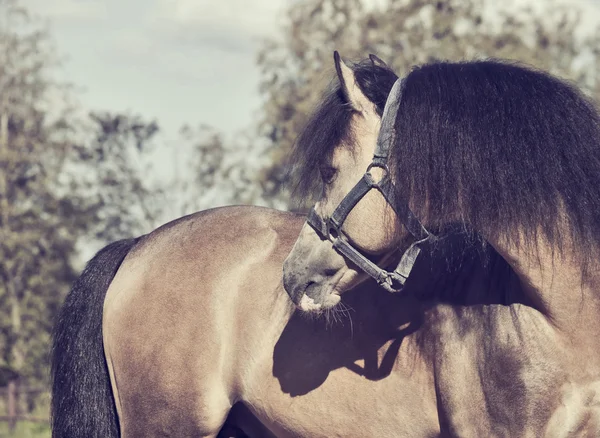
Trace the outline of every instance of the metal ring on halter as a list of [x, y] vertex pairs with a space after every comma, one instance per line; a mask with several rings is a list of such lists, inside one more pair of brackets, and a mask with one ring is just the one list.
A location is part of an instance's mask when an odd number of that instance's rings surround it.
[[[373, 159], [363, 176], [355, 186], [346, 195], [327, 219], [320, 216], [313, 207], [308, 215], [307, 222], [322, 239], [331, 241], [334, 248], [340, 253], [377, 281], [381, 287], [390, 292], [397, 292], [401, 290], [420, 252], [419, 245], [434, 237], [419, 221], [410, 209], [406, 200], [399, 200], [395, 195], [394, 185], [390, 178], [390, 171], [387, 163], [389, 152], [395, 139], [394, 125], [400, 101], [403, 86], [403, 82], [399, 78], [392, 88], [388, 97], [383, 114], [380, 131]], [[409, 232], [417, 239], [404, 253], [396, 268], [391, 272], [381, 268], [371, 261], [358, 249], [352, 245], [341, 230], [343, 224], [347, 216], [360, 200], [372, 189], [378, 190], [392, 207]], [[376, 183], [370, 171], [376, 167], [382, 169], [384, 174]]]
[[[380, 191], [382, 190], [381, 183], [387, 179], [390, 173], [389, 169], [386, 163], [381, 163], [371, 162], [368, 167], [364, 175], [369, 181], [372, 188], [376, 188]], [[374, 168], [379, 168], [384, 172], [382, 176], [376, 180], [375, 179], [370, 171]]]
[[369, 164], [369, 165], [366, 171], [366, 173], [370, 173], [371, 169], [374, 168], [378, 168], [383, 169], [386, 175], [388, 175], [390, 172], [387, 163], [381, 163], [373, 161]]

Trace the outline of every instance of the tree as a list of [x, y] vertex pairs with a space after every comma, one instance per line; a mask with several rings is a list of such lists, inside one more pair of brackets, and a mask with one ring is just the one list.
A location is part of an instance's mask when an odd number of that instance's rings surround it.
[[166, 204], [165, 193], [154, 176], [153, 168], [147, 158], [154, 150], [154, 139], [160, 128], [156, 121], [145, 121], [140, 115], [120, 114], [113, 114], [105, 112], [93, 112], [88, 116], [92, 126], [86, 126], [82, 141], [75, 146], [79, 158], [70, 171], [76, 176], [73, 192], [78, 194], [78, 208], [81, 220], [86, 220], [89, 230], [85, 237], [98, 240], [98, 246], [108, 242], [147, 233], [159, 225]]
[[267, 199], [262, 194], [270, 190], [271, 181], [262, 175], [270, 160], [269, 152], [265, 141], [261, 139], [254, 139], [242, 133], [236, 135], [234, 139], [228, 138], [210, 126], [202, 124], [195, 129], [186, 125], [181, 129], [180, 138], [173, 153], [178, 157], [183, 156], [188, 157], [185, 161], [178, 159], [178, 166], [175, 179], [169, 190], [177, 198], [179, 214], [186, 214], [203, 209], [232, 204], [256, 204], [277, 207], [276, 201]]
[[389, 1], [379, 8], [368, 9], [360, 0], [310, 0], [294, 3], [289, 9], [282, 37], [265, 42], [258, 58], [262, 76], [261, 89], [265, 101], [259, 134], [270, 141], [273, 163], [265, 175], [273, 184], [272, 196], [287, 200], [289, 195], [285, 188], [289, 176], [285, 169], [285, 160], [308, 115], [320, 99], [327, 71], [332, 74], [332, 52], [338, 49], [346, 59], [362, 59], [372, 52], [381, 57], [401, 75], [409, 71], [412, 66], [437, 60], [458, 60], [490, 57], [515, 59], [543, 69], [576, 82], [596, 98], [600, 98], [600, 32], [584, 34], [577, 32], [582, 9], [562, 2], [545, 2], [541, 11], [530, 6], [520, 7], [490, 0], [442, 0], [435, 2], [419, 0]]
[[100, 246], [109, 241], [150, 231], [155, 228], [162, 212], [162, 191], [157, 188], [145, 162], [146, 155], [152, 151], [152, 141], [159, 128], [156, 122], [147, 122], [138, 116], [95, 112], [87, 118], [79, 115], [69, 86], [54, 80], [57, 58], [50, 37], [43, 27], [13, 0], [0, 0], [0, 382], [17, 376], [46, 383], [49, 339], [57, 311], [75, 276], [81, 247]]
[[[13, 0], [1, 0], [0, 5], [0, 166], [0, 369], [11, 374], [42, 379], [46, 377], [45, 361], [46, 349], [40, 347], [48, 344], [52, 318], [66, 287], [75, 276], [70, 264], [76, 239], [72, 200], [59, 194], [62, 170], [70, 152], [71, 127], [66, 119], [69, 107], [66, 97], [66, 87], [53, 81], [52, 70], [56, 63], [47, 34]], [[51, 114], [48, 110], [50, 105], [64, 109]]]

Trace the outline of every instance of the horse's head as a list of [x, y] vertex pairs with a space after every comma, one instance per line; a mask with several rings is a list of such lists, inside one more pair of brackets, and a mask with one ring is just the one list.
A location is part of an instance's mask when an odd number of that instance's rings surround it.
[[[322, 184], [322, 195], [311, 212], [292, 251], [284, 263], [284, 285], [292, 300], [303, 310], [317, 312], [331, 307], [339, 302], [341, 293], [355, 286], [366, 278], [365, 271], [390, 291], [399, 286], [403, 279], [398, 272], [391, 273], [381, 269], [397, 258], [397, 251], [407, 236], [402, 225], [406, 218], [400, 218], [391, 188], [386, 160], [393, 138], [393, 126], [402, 84], [396, 82], [397, 76], [380, 61], [372, 57], [372, 63], [359, 64], [352, 69], [343, 63], [336, 51], [335, 62], [339, 85], [323, 105], [297, 144], [302, 153], [298, 159], [303, 160], [304, 179], [312, 178], [311, 171], [318, 167]], [[310, 150], [313, 144], [324, 140], [330, 144], [321, 144], [317, 154]], [[415, 218], [411, 216], [418, 231], [425, 232]], [[331, 117], [332, 113], [338, 115], [338, 119], [324, 120], [325, 115]], [[382, 113], [387, 124], [381, 131]], [[334, 131], [328, 135], [321, 135], [325, 129]], [[383, 106], [394, 84], [388, 104]], [[414, 260], [408, 262], [408, 271]], [[410, 215], [410, 210], [400, 207]]]
[[[300, 188], [307, 192], [320, 170], [323, 190], [284, 266], [284, 285], [292, 300], [303, 310], [319, 311], [336, 305], [343, 293], [370, 275], [389, 291], [399, 290], [409, 274], [422, 242], [432, 237], [420, 221], [441, 236], [454, 227], [471, 236], [484, 246], [488, 243], [516, 269], [541, 260], [540, 246], [549, 248], [545, 254], [566, 253], [568, 247], [575, 266], [591, 267], [600, 253], [600, 147], [600, 117], [593, 104], [571, 85], [540, 71], [501, 61], [437, 62], [415, 68], [400, 82], [391, 70], [379, 62], [363, 63], [347, 68], [336, 53], [337, 87], [324, 101], [297, 142], [292, 161], [300, 167]], [[540, 287], [531, 293], [540, 302], [545, 289]], [[535, 279], [530, 275], [522, 281], [530, 285]]]

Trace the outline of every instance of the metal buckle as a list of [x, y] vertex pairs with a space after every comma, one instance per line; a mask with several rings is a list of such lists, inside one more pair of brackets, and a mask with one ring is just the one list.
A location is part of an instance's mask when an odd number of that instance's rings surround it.
[[324, 222], [326, 223], [327, 231], [327, 238], [332, 242], [333, 242], [339, 238], [340, 234], [340, 230], [341, 224], [339, 224], [335, 221], [334, 221], [332, 217], [330, 217]]

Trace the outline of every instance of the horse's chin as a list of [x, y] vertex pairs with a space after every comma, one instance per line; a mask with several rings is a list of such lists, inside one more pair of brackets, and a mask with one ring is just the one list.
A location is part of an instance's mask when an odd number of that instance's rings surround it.
[[297, 306], [301, 311], [309, 313], [321, 313], [336, 306], [340, 302], [341, 298], [338, 293], [333, 292], [327, 294], [320, 300], [318, 302], [306, 294], [303, 295], [298, 305]]

